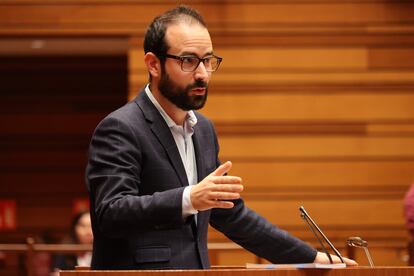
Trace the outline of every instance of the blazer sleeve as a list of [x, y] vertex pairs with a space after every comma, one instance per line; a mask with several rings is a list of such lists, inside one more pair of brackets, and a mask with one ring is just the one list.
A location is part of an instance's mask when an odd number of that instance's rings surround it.
[[101, 233], [114, 238], [130, 234], [137, 234], [137, 231], [147, 231], [151, 229], [160, 229], [178, 227], [183, 224], [181, 205], [184, 186], [155, 193], [151, 195], [140, 195], [141, 177], [143, 158], [143, 150], [140, 143], [140, 137], [136, 135], [129, 125], [117, 118], [107, 117], [97, 127], [91, 141], [89, 151], [89, 160], [86, 172], [86, 178], [91, 200], [91, 209], [96, 225]]
[[258, 256], [264, 258], [273, 263], [310, 263], [314, 261], [317, 251], [304, 242], [294, 237], [287, 232], [277, 227], [252, 210], [246, 207], [242, 199], [234, 201], [235, 205], [232, 209], [212, 209], [211, 218], [210, 222], [212, 226], [226, 235], [230, 239]]
[[[256, 255], [266, 259], [273, 263], [310, 263], [314, 261], [317, 251], [313, 248], [301, 240], [294, 237], [287, 232], [277, 227], [255, 212], [247, 207], [242, 199], [233, 200], [235, 206], [230, 209], [226, 209], [216, 208], [211, 210], [210, 224], [215, 228], [224, 234], [230, 239]], [[215, 134], [216, 157], [216, 166], [220, 166], [220, 161], [218, 160], [219, 144]]]

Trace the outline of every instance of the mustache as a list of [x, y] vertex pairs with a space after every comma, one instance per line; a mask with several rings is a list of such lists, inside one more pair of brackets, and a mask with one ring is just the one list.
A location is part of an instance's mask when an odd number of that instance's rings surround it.
[[189, 90], [196, 88], [206, 88], [208, 87], [208, 83], [202, 80], [198, 80], [196, 81], [192, 84], [187, 87], [188, 91]]

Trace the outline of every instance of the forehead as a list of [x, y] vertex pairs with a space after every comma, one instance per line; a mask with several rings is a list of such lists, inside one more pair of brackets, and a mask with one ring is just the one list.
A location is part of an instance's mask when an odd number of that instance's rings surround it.
[[168, 52], [172, 54], [194, 53], [201, 56], [206, 54], [212, 52], [212, 44], [210, 36], [208, 31], [205, 27], [200, 25], [196, 23], [191, 24], [183, 23], [178, 23], [180, 24], [175, 24], [168, 27], [166, 33], [166, 40], [170, 48]]
[[90, 217], [89, 213], [86, 213], [82, 215], [78, 222], [78, 225], [90, 224]]

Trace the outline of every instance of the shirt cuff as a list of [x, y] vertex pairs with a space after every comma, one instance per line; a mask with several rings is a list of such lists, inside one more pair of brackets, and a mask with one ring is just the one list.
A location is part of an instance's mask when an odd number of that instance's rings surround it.
[[190, 197], [190, 193], [192, 188], [192, 186], [186, 186], [184, 190], [182, 200], [182, 213], [183, 219], [186, 219], [188, 216], [193, 215], [198, 213], [198, 212], [192, 205]]

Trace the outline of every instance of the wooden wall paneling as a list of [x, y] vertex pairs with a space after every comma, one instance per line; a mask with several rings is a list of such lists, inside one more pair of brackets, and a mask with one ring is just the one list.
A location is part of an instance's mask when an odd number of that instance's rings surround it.
[[[414, 181], [414, 130], [413, 95], [414, 4], [406, 1], [273, 1], [230, 0], [225, 2], [192, 0], [185, 2], [197, 8], [205, 15], [215, 46], [215, 52], [225, 58], [220, 70], [213, 75], [208, 103], [202, 111], [216, 123], [221, 145], [221, 159], [234, 161], [232, 173], [243, 177], [246, 187], [243, 195], [249, 205], [283, 228], [314, 244], [314, 239], [298, 216], [298, 204], [304, 204], [339, 247], [346, 252], [343, 242], [349, 235], [361, 235], [372, 244], [374, 259], [378, 265], [401, 265], [407, 238], [401, 208], [402, 197], [409, 184]], [[142, 39], [146, 26], [155, 15], [174, 5], [168, 1], [121, 1], [105, 0], [99, 3], [93, 0], [80, 1], [7, 0], [0, 2], [0, 37], [97, 37], [116, 36], [129, 37], [128, 70], [119, 69], [117, 81], [113, 77], [113, 66], [109, 65], [100, 81], [106, 89], [96, 90], [86, 77], [82, 79], [84, 90], [73, 92], [71, 85], [54, 86], [52, 81], [28, 90], [10, 82], [2, 86], [5, 90], [0, 119], [1, 131], [0, 181], [14, 186], [10, 190], [0, 187], [0, 193], [18, 197], [22, 205], [20, 233], [41, 233], [44, 223], [62, 232], [70, 215], [71, 198], [83, 194], [84, 184], [70, 188], [71, 183], [81, 181], [86, 155], [84, 146], [96, 123], [107, 113], [126, 101], [126, 94], [131, 100], [149, 79], [143, 61]], [[62, 215], [58, 218], [45, 216], [38, 222], [31, 221], [32, 215], [40, 216], [48, 211], [30, 197], [29, 190], [36, 193], [36, 189], [49, 191], [38, 197], [41, 202], [46, 202]], [[250, 252], [239, 251], [220, 254], [216, 261], [221, 264], [242, 264], [251, 258]], [[24, 67], [9, 64], [0, 68], [2, 75], [17, 76], [26, 71], [27, 82], [34, 83], [37, 67], [28, 72]], [[227, 241], [222, 234], [210, 230], [210, 241]], [[119, 98], [113, 90], [121, 90], [122, 74], [125, 78], [125, 93]], [[356, 259], [364, 265], [365, 256], [357, 250]], [[59, 202], [49, 197], [53, 192], [65, 199]], [[81, 64], [98, 64], [90, 60], [65, 66], [72, 67]], [[37, 100], [37, 94], [45, 90], [51, 91], [41, 97]], [[32, 136], [30, 142], [20, 138]], [[50, 80], [57, 77], [49, 71]], [[14, 239], [18, 239], [18, 234], [9, 234]], [[20, 185], [25, 191], [14, 188]]]
[[[218, 91], [213, 92], [209, 95], [208, 104], [201, 112], [216, 122], [249, 122], [253, 121], [262, 122], [283, 121], [292, 123], [297, 122], [328, 121], [341, 123], [342, 121], [349, 122], [367, 122], [378, 120], [412, 120], [414, 116], [414, 112], [411, 107], [414, 102], [414, 94], [404, 92], [400, 93], [396, 91], [392, 93], [372, 93], [355, 91], [355, 93], [336, 93], [332, 91], [325, 93], [318, 94], [310, 93], [296, 93], [282, 92], [278, 91], [274, 93], [255, 93], [253, 89], [251, 94], [245, 93], [221, 93]], [[348, 111], [352, 108], [352, 112]]]
[[230, 266], [235, 265], [244, 265], [247, 263], [257, 263], [257, 257], [253, 254], [245, 250], [243, 250], [237, 249], [239, 250], [223, 250], [216, 252], [217, 256], [216, 257], [217, 261], [217, 265], [226, 265]]
[[342, 48], [336, 47], [270, 47], [257, 47], [241, 48], [234, 44], [234, 47], [223, 48], [219, 47], [214, 48], [216, 53], [224, 58], [223, 62], [218, 72], [253, 72], [257, 74], [264, 72], [279, 72], [277, 71], [289, 72], [297, 70], [312, 70], [316, 71], [329, 70], [365, 70], [367, 67], [367, 49], [364, 47], [346, 47]]
[[306, 191], [310, 191], [314, 190], [319, 192], [334, 189], [341, 191], [350, 191], [354, 190], [360, 192], [364, 190], [373, 192], [377, 189], [402, 192], [408, 189], [408, 184], [414, 181], [413, 171], [414, 165], [414, 160], [392, 160], [388, 161], [384, 160], [351, 160], [345, 161], [341, 160], [311, 161], [302, 160], [296, 161], [272, 160], [266, 160], [258, 161], [248, 160], [246, 161], [234, 161], [230, 174], [242, 177], [245, 188], [245, 192], [264, 192], [268, 191], [279, 192], [295, 192], [298, 187]]
[[376, 198], [361, 198], [344, 195], [335, 195], [334, 192], [325, 196], [321, 196], [314, 199], [309, 199], [300, 200], [300, 190], [296, 190], [297, 197], [294, 199], [280, 199], [274, 201], [268, 196], [252, 196], [246, 199], [246, 202], [250, 207], [266, 217], [271, 221], [280, 225], [302, 225], [303, 221], [300, 218], [298, 211], [299, 206], [304, 205], [315, 220], [321, 225], [334, 225], [339, 228], [349, 224], [351, 222], [358, 226], [380, 226], [387, 225], [397, 227], [401, 227], [402, 214], [400, 202], [401, 198], [396, 197], [388, 199]]
[[[250, 71], [238, 72], [223, 72], [223, 69], [220, 74], [214, 75], [214, 82], [218, 84], [230, 83], [235, 80], [237, 80], [237, 84], [253, 87], [255, 83], [259, 82], [270, 86], [274, 85], [289, 84], [313, 85], [318, 84], [325, 84], [329, 85], [336, 84], [355, 84], [359, 83], [366, 84], [390, 84], [394, 83], [411, 84], [414, 78], [414, 71], [380, 71], [358, 72], [299, 72], [295, 73], [289, 72], [279, 72], [276, 74], [272, 72], [267, 72], [260, 74], [256, 74]], [[140, 79], [136, 79], [136, 81], [143, 81]]]
[[397, 122], [386, 123], [368, 124], [367, 127], [367, 133], [371, 135], [401, 135], [399, 136], [411, 135], [411, 137], [414, 133], [414, 125], [411, 123], [400, 123], [396, 121]]
[[219, 71], [252, 71], [256, 72], [276, 71], [309, 70], [320, 71], [324, 70], [359, 71], [370, 69], [408, 69], [414, 67], [414, 49], [407, 47], [395, 47], [373, 46], [369, 47], [365, 46], [351, 46], [345, 45], [341, 47], [337, 46], [324, 47], [322, 46], [317, 47], [291, 46], [278, 47], [274, 44], [272, 47], [266, 46], [236, 47], [237, 44], [232, 47], [216, 47], [215, 51], [219, 54], [224, 57], [224, 61]]
[[[213, 81], [215, 85], [229, 85], [233, 83], [240, 86], [250, 87], [253, 91], [256, 83], [263, 85], [276, 87], [283, 85], [301, 85], [302, 87], [308, 85], [354, 85], [358, 84], [367, 85], [386, 85], [398, 83], [413, 85], [414, 71], [405, 70], [403, 71], [380, 71], [358, 72], [277, 72], [266, 72], [257, 74], [251, 71], [229, 72], [220, 69], [213, 77]], [[147, 82], [147, 76], [141, 75], [132, 76], [131, 82], [138, 85]]]
[[[333, 30], [342, 26], [358, 27], [358, 24], [368, 25], [368, 30], [373, 32], [385, 24], [396, 25], [400, 23], [412, 21], [414, 5], [408, 2], [391, 3], [386, 1], [370, 2], [354, 2], [350, 4], [343, 1], [325, 2], [300, 2], [296, 3], [278, 2], [242, 2], [236, 1], [228, 2], [224, 5], [219, 1], [211, 2], [187, 1], [202, 12], [211, 26], [234, 29], [247, 29], [251, 28], [268, 29], [280, 27], [298, 26], [302, 27], [310, 25]], [[5, 34], [56, 33], [96, 33], [105, 34], [142, 32], [148, 22], [163, 10], [172, 7], [170, 2], [161, 1], [153, 3], [142, 1], [126, 2], [108, 1], [97, 6], [95, 1], [67, 1], [63, 3], [38, 1], [20, 3], [16, 1], [3, 1], [0, 16], [1, 33]], [[250, 23], [245, 28], [241, 22]]]
[[[129, 39], [129, 44], [130, 46], [128, 52], [128, 76], [129, 86], [128, 95], [128, 99], [131, 100], [137, 95], [140, 90], [148, 81], [148, 74], [144, 62], [143, 38], [134, 36]], [[143, 81], [136, 82], [135, 79], [140, 79]]]
[[[408, 252], [407, 251], [406, 245], [398, 242], [390, 242], [388, 243], [371, 243], [369, 247], [370, 254], [373, 259], [375, 265], [380, 266], [392, 265], [393, 266], [406, 266], [406, 260]], [[355, 250], [355, 254], [356, 254], [355, 258], [359, 260], [359, 264], [365, 266], [369, 266], [368, 260], [363, 249], [362, 248]]]
[[226, 136], [220, 137], [221, 151], [221, 157], [225, 159], [237, 159], [244, 160], [248, 159], [257, 160], [320, 160], [350, 160], [355, 159], [368, 160], [383, 159], [387, 160], [412, 159], [414, 155], [414, 139], [411, 137], [344, 137], [339, 136], [301, 137], [296, 136], [288, 137], [273, 137], [265, 136], [237, 137]]
[[400, 48], [394, 47], [373, 47], [368, 49], [368, 60], [369, 68], [374, 70], [377, 69], [402, 70], [408, 70], [414, 68], [414, 49], [409, 47], [404, 47]]
[[[369, 242], [385, 248], [397, 244], [399, 245], [395, 248], [403, 247], [402, 245], [406, 244], [408, 236], [409, 236], [406, 230], [400, 226], [393, 227], [385, 225], [366, 226], [356, 225], [344, 225], [341, 227], [330, 224], [328, 225], [322, 225], [318, 223], [320, 227], [328, 237], [340, 250], [347, 249], [346, 240], [352, 236], [359, 235]], [[275, 224], [286, 231], [319, 248], [318, 241], [303, 220], [301, 224], [293, 225], [287, 225], [281, 224], [276, 221]], [[213, 228], [209, 228], [209, 240], [213, 242], [231, 242], [224, 235]]]
[[255, 121], [248, 122], [240, 121], [230, 121], [222, 122], [218, 121], [215, 125], [219, 135], [305, 135], [358, 135], [381, 136], [412, 136], [414, 133], [414, 124], [408, 121], [391, 120], [387, 119], [382, 121], [373, 122], [353, 121], [308, 121], [310, 122], [302, 121], [289, 122], [287, 121], [275, 121], [271, 122]]
[[333, 30], [325, 30], [322, 28], [317, 29], [306, 27], [292, 27], [284, 31], [277, 27], [267, 30], [262, 28], [252, 31], [242, 31], [238, 32], [230, 30], [223, 30], [223, 28], [209, 28], [212, 37], [213, 43], [216, 47], [229, 48], [234, 48], [235, 44], [242, 48], [248, 48], [260, 46], [265, 47], [307, 47], [311, 46], [322, 47], [332, 46], [333, 47], [357, 47], [379, 46], [386, 47], [401, 47], [403, 46], [412, 47], [414, 40], [412, 28], [407, 28], [397, 25], [393, 30], [389, 29], [383, 29], [376, 32], [367, 32], [366, 28], [359, 27], [347, 28], [342, 25]]

